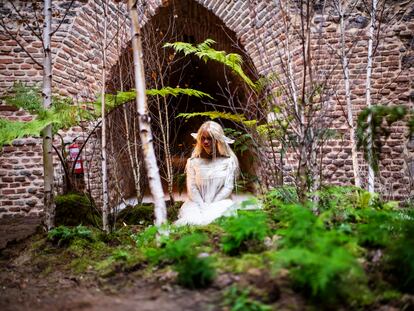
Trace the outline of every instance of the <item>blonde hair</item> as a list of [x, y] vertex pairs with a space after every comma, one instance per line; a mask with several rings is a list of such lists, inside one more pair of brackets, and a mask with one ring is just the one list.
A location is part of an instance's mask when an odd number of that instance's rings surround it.
[[238, 160], [236, 156], [230, 147], [228, 142], [233, 142], [225, 136], [222, 126], [216, 122], [212, 121], [207, 121], [201, 125], [197, 133], [196, 138], [196, 144], [191, 157], [194, 158], [201, 157], [203, 150], [201, 139], [203, 133], [208, 133], [212, 140], [212, 156], [214, 160], [218, 156], [229, 157], [233, 158], [238, 170]]

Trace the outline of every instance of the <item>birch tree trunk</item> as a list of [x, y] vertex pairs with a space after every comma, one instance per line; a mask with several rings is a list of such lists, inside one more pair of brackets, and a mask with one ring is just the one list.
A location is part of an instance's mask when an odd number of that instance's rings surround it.
[[[368, 36], [368, 49], [367, 64], [366, 87], [366, 104], [369, 109], [372, 106], [371, 93], [371, 79], [372, 73], [373, 51], [373, 42], [374, 32], [376, 20], [377, 0], [372, 0], [371, 2], [370, 15], [371, 19], [369, 31]], [[373, 166], [372, 141], [372, 131], [371, 127], [372, 115], [370, 114], [367, 119], [368, 127], [367, 131], [368, 131], [368, 166], [368, 190], [370, 193], [374, 193], [375, 187], [375, 178]]]
[[151, 194], [152, 194], [155, 206], [155, 225], [159, 226], [166, 222], [166, 208], [164, 198], [164, 194], [162, 186], [157, 163], [153, 146], [153, 139], [151, 130], [145, 91], [145, 79], [143, 63], [143, 53], [137, 7], [137, 1], [129, 0], [128, 5], [131, 21], [132, 42], [133, 52], [134, 66], [135, 86], [137, 94], [136, 101], [137, 105], [139, 126], [144, 158]]
[[103, 22], [104, 30], [102, 42], [102, 77], [101, 100], [101, 105], [102, 127], [101, 137], [102, 145], [101, 156], [102, 178], [103, 204], [102, 210], [103, 230], [109, 233], [109, 227], [108, 216], [109, 212], [108, 199], [108, 186], [107, 167], [106, 132], [105, 99], [106, 77], [106, 65], [107, 31], [107, 3], [104, 1], [102, 2], [103, 6], [104, 18]]
[[354, 179], [354, 183], [356, 187], [361, 187], [361, 182], [359, 172], [359, 164], [357, 154], [357, 150], [355, 138], [355, 127], [353, 117], [351, 98], [350, 82], [349, 73], [349, 62], [348, 60], [345, 42], [345, 27], [344, 23], [345, 15], [341, 2], [343, 0], [338, 0], [338, 8], [340, 19], [341, 48], [341, 59], [344, 77], [345, 94], [347, 110], [347, 118], [350, 131], [351, 155], [352, 159]]
[[[53, 139], [52, 130], [52, 125], [48, 125], [43, 131], [43, 158], [44, 180], [44, 201], [46, 221], [46, 224], [48, 231], [54, 227], [55, 215], [54, 189], [54, 174], [52, 148]], [[43, 41], [44, 50], [43, 69], [43, 84], [42, 88], [43, 106], [46, 110], [51, 107], [52, 99], [51, 95], [52, 75], [51, 44], [51, 34], [52, 12], [52, 0], [44, 0], [44, 18]]]

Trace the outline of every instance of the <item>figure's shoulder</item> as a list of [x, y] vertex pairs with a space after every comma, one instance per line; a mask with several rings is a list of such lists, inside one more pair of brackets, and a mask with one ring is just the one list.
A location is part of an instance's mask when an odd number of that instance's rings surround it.
[[199, 163], [200, 159], [201, 158], [195, 157], [191, 157], [187, 159], [187, 164], [186, 162], [187, 167], [197, 165]]

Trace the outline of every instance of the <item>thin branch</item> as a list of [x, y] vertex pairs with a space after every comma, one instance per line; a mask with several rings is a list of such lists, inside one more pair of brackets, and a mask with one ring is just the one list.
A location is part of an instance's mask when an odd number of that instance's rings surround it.
[[63, 23], [66, 17], [74, 2], [74, 0], [72, 0], [70, 4], [69, 3], [69, 7], [66, 10], [64, 15], [56, 29], [51, 33], [51, 36], [53, 36], [59, 29]]
[[4, 21], [2, 17], [0, 17], [1, 20], [0, 25], [4, 29], [11, 39], [13, 39], [26, 54], [31, 58], [34, 63], [43, 69], [43, 65], [34, 58], [26, 49], [15, 36], [11, 33], [7, 27], [6, 25], [5, 27]]

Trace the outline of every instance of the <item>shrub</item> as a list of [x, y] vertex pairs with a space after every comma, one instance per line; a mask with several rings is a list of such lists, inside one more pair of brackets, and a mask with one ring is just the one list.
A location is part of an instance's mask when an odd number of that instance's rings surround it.
[[363, 271], [355, 255], [352, 251], [355, 247], [355, 242], [352, 238], [337, 230], [327, 230], [324, 226], [323, 222], [308, 209], [298, 205], [284, 206], [279, 208], [279, 224], [282, 228], [276, 232], [283, 237], [280, 242], [281, 249], [274, 254], [276, 268], [285, 267], [290, 269], [289, 273], [294, 285], [312, 297], [327, 302], [332, 302], [344, 298], [349, 298], [355, 294], [357, 289], [355, 285], [362, 282], [361, 290], [365, 279]]
[[151, 203], [145, 203], [134, 206], [128, 206], [124, 209], [119, 212], [117, 216], [117, 222], [119, 223], [123, 222], [127, 224], [139, 224], [148, 226], [154, 224], [154, 205]]
[[56, 206], [56, 212], [55, 221], [56, 225], [76, 226], [80, 224], [87, 225], [91, 225], [96, 226], [101, 223], [100, 217], [98, 213], [93, 206], [93, 204], [89, 198], [85, 195], [76, 193], [68, 193], [70, 194], [60, 195], [56, 196], [55, 200]]
[[[135, 206], [129, 206], [119, 212], [117, 216], [117, 223], [122, 225], [122, 222], [128, 224], [138, 224], [148, 226], [152, 225], [154, 222], [154, 203], [143, 203]], [[178, 201], [171, 205], [167, 200], [167, 211], [168, 221], [172, 222], [176, 220], [178, 215], [178, 211], [183, 203], [182, 201]]]
[[180, 285], [193, 289], [194, 288], [201, 288], [209, 286], [214, 279], [215, 275], [215, 270], [212, 264], [212, 257], [199, 255], [198, 248], [205, 242], [206, 238], [205, 234], [194, 233], [183, 236], [177, 240], [171, 238], [167, 238], [163, 241], [165, 244], [163, 248], [148, 248], [146, 251], [146, 255], [149, 261], [155, 264], [163, 263], [172, 264], [174, 268], [178, 273], [178, 278], [177, 280]]
[[284, 204], [292, 203], [296, 203], [298, 202], [298, 198], [297, 193], [295, 187], [289, 186], [281, 186], [283, 187], [278, 187], [274, 189], [273, 189], [266, 194], [266, 200], [269, 204], [267, 205], [276, 206], [277, 202], [286, 203]]
[[76, 238], [88, 240], [93, 241], [92, 231], [87, 228], [83, 226], [79, 225], [79, 226], [73, 228], [69, 228], [64, 226], [60, 226], [51, 230], [48, 234], [48, 239], [53, 243], [59, 246], [64, 246], [69, 244]]
[[269, 311], [273, 309], [269, 306], [264, 304], [258, 301], [252, 300], [249, 296], [250, 290], [246, 289], [242, 290], [235, 286], [231, 286], [225, 293], [224, 296], [223, 305], [230, 308], [230, 311]]
[[267, 215], [261, 211], [239, 211], [239, 216], [225, 219], [221, 224], [226, 234], [222, 238], [221, 243], [221, 247], [224, 252], [230, 255], [236, 255], [246, 251], [255, 251], [262, 249], [264, 239], [266, 236], [269, 230], [267, 222]]
[[388, 255], [388, 262], [390, 273], [396, 277], [396, 285], [402, 290], [406, 292], [414, 293], [414, 212], [410, 212], [403, 221], [402, 232], [400, 237], [396, 239], [391, 243], [386, 251]]

